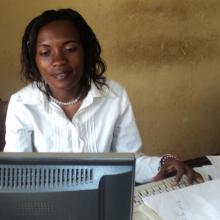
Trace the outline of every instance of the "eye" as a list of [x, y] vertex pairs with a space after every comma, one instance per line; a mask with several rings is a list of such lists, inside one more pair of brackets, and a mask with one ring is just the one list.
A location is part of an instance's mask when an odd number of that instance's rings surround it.
[[79, 49], [75, 46], [70, 46], [72, 47], [68, 47], [64, 48], [64, 52], [71, 53], [73, 53], [77, 51]]
[[38, 54], [43, 57], [48, 57], [50, 55], [50, 51], [45, 51], [47, 50], [43, 51], [39, 51]]

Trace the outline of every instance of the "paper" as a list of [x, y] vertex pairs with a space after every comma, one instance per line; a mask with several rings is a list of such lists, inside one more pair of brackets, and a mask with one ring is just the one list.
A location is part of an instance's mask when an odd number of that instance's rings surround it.
[[204, 183], [198, 184], [188, 187], [165, 193], [152, 196], [144, 198], [144, 203], [155, 211], [164, 220], [220, 220], [220, 179], [216, 180], [210, 181]]
[[220, 171], [220, 156], [206, 156], [216, 168]]
[[142, 204], [140, 205], [135, 208], [134, 207], [133, 214], [133, 220], [163, 220], [154, 210], [144, 204]]

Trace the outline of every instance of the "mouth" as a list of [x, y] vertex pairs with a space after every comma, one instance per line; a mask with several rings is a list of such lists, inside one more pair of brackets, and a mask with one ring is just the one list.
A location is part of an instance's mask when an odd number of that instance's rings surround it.
[[53, 75], [57, 80], [61, 80], [67, 77], [68, 75], [68, 74], [64, 72], [62, 73], [57, 73]]
[[61, 70], [59, 71], [57, 71], [52, 74], [52, 76], [58, 80], [62, 80], [68, 77], [69, 75], [70, 74], [74, 72], [75, 71], [69, 71], [63, 70], [65, 71]]

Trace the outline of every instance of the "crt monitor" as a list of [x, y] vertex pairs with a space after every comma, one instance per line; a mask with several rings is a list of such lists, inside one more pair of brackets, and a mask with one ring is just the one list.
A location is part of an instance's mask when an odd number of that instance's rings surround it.
[[135, 159], [133, 154], [109, 153], [100, 153], [96, 154], [92, 153], [0, 153], [0, 219], [3, 220], [132, 220], [132, 211], [135, 168]]

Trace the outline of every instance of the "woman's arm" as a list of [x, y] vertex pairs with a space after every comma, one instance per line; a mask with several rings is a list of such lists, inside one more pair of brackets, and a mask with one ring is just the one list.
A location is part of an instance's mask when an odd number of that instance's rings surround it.
[[162, 179], [166, 177], [169, 172], [176, 171], [176, 182], [179, 182], [183, 174], [187, 175], [189, 183], [190, 185], [194, 181], [198, 182], [202, 182], [203, 180], [202, 176], [194, 171], [189, 167], [182, 162], [173, 158], [169, 158], [161, 165], [161, 159], [164, 157], [153, 157], [147, 156], [141, 153], [142, 142], [140, 136], [136, 123], [132, 107], [127, 94], [125, 90], [124, 90], [121, 97], [121, 110], [115, 128], [112, 145], [113, 151], [120, 152], [132, 152], [137, 155], [136, 162], [136, 176], [135, 178], [136, 182], [141, 183], [149, 181], [154, 181]]
[[12, 96], [10, 100], [7, 112], [6, 123], [6, 137], [5, 135], [6, 144], [4, 150], [4, 152], [31, 152], [32, 150], [32, 130], [30, 121], [28, 119], [28, 115], [24, 106], [24, 105], [20, 99], [16, 96]]

